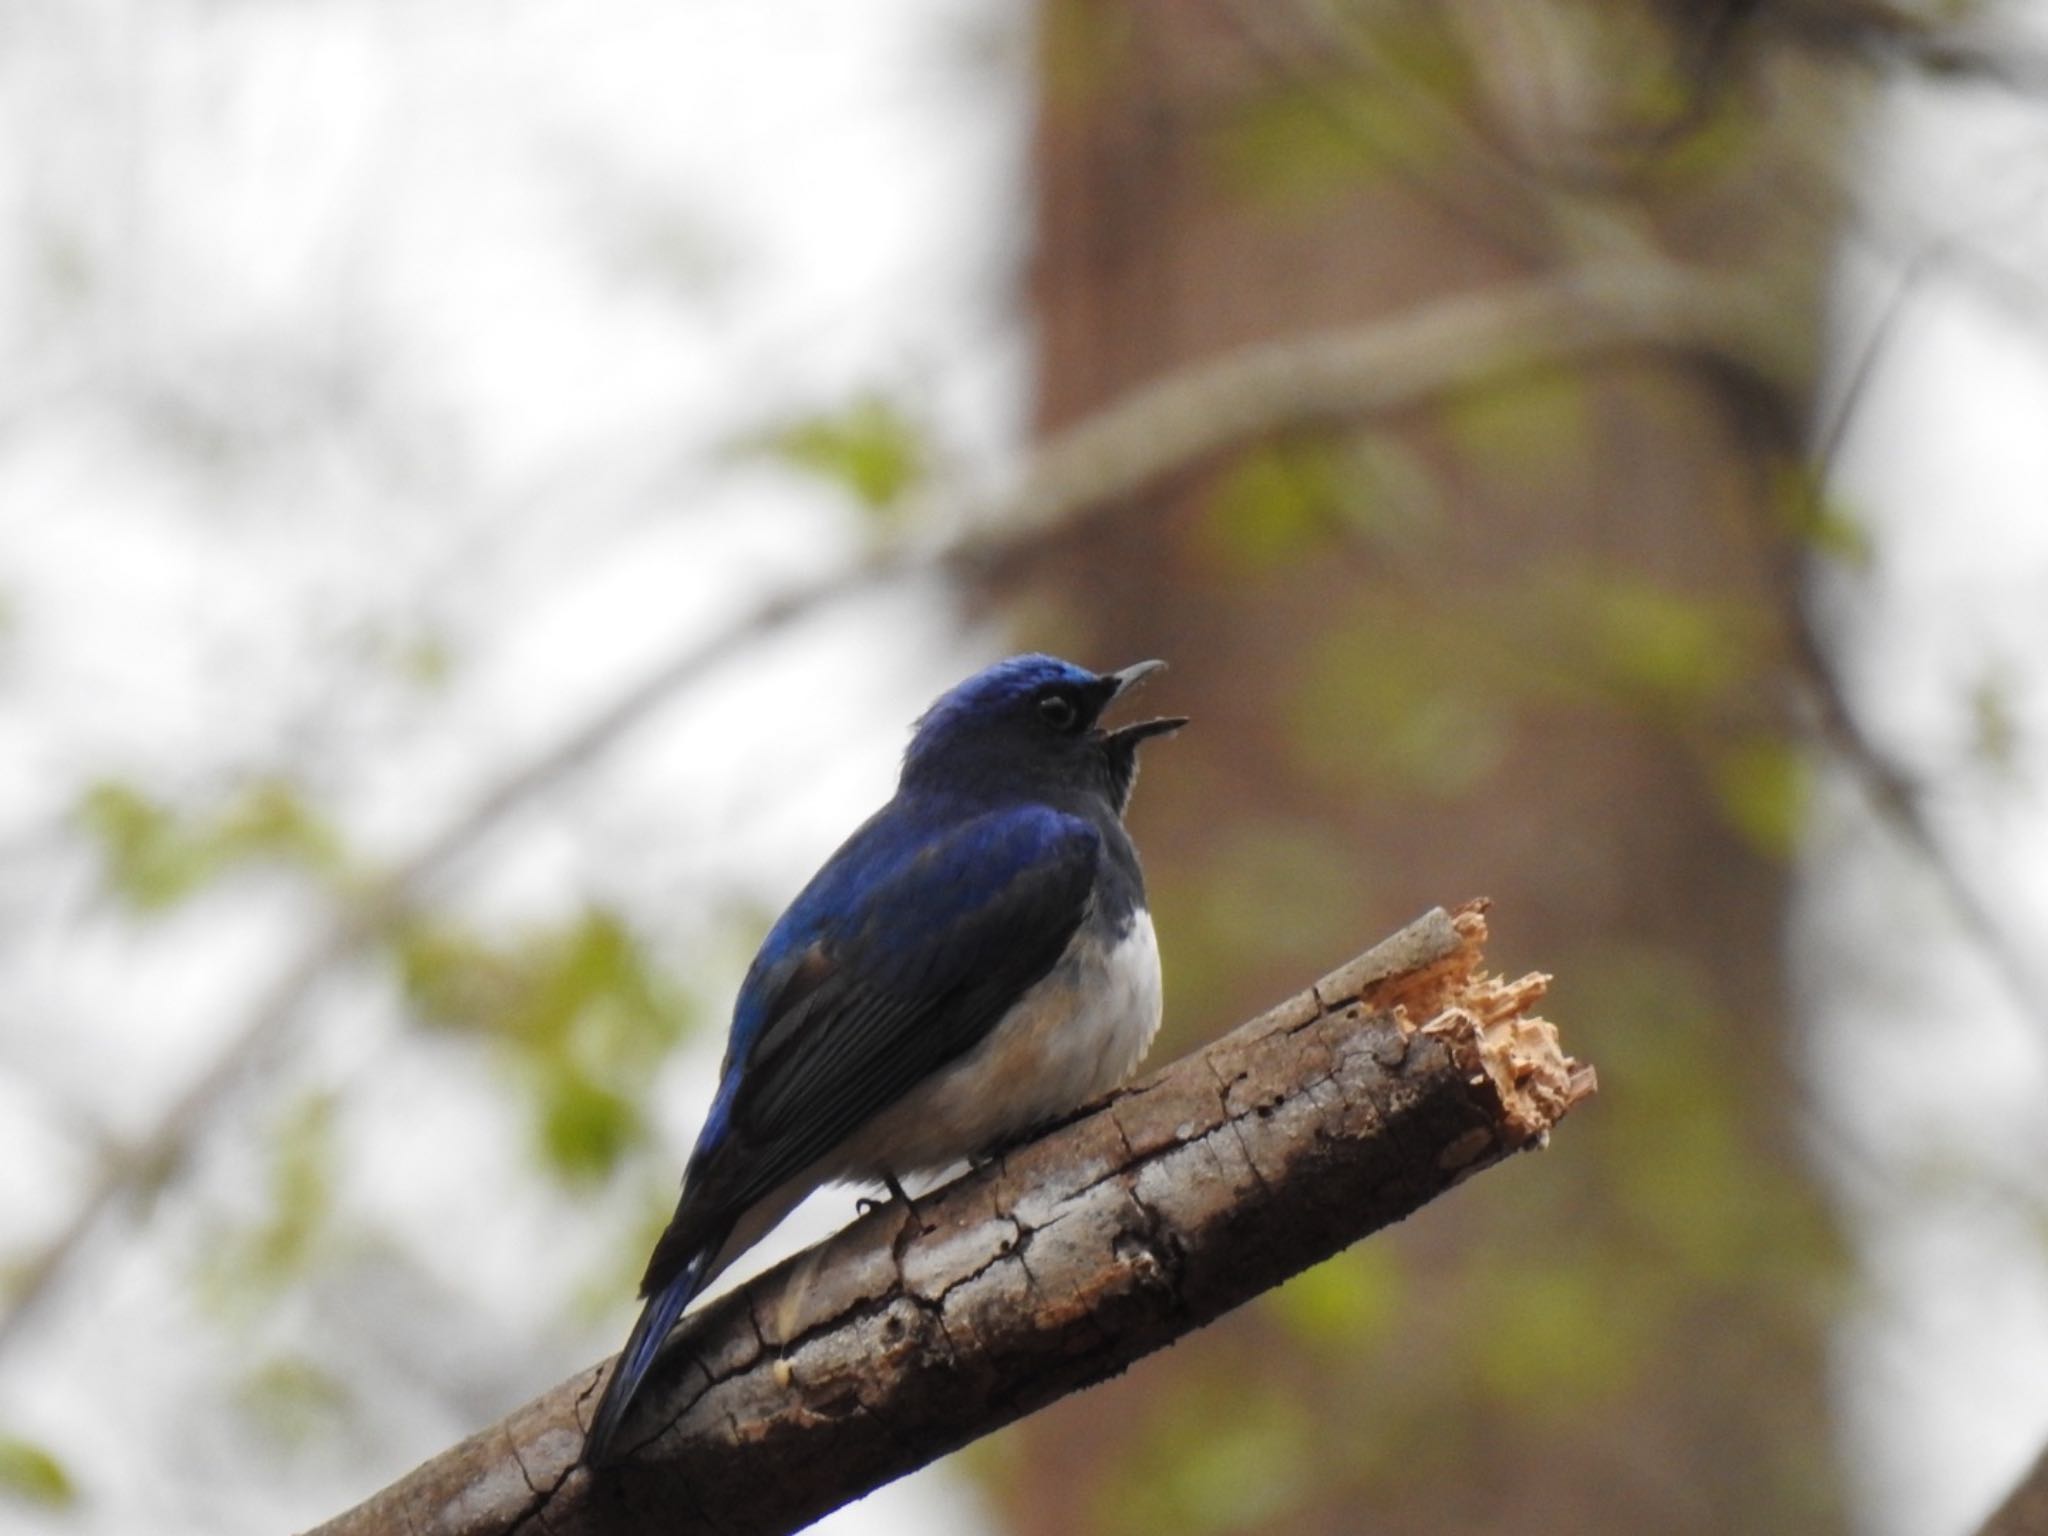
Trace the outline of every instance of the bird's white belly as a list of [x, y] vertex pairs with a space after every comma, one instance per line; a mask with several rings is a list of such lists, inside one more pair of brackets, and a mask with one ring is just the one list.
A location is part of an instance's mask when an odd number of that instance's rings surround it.
[[832, 1160], [837, 1177], [860, 1178], [935, 1170], [1081, 1105], [1123, 1082], [1142, 1060], [1162, 1020], [1163, 992], [1155, 932], [1148, 913], [1138, 910], [1124, 934], [1112, 942], [1085, 924], [1055, 967], [1026, 993], [981, 1044], [922, 1083], [855, 1133]]

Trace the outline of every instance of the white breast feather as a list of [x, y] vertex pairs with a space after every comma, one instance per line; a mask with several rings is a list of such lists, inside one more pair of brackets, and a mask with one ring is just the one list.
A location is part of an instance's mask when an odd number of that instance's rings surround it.
[[1162, 1020], [1163, 991], [1155, 931], [1148, 913], [1141, 910], [1114, 944], [1085, 924], [1055, 967], [1023, 996], [982, 1044], [920, 1085], [850, 1138], [821, 1177], [859, 1178], [934, 1170], [1079, 1106], [1125, 1081], [1144, 1056]]

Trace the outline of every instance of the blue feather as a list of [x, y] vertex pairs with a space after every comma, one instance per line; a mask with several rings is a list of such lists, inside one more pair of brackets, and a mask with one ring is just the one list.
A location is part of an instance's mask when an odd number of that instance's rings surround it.
[[649, 1298], [614, 1365], [595, 1414], [583, 1451], [583, 1461], [592, 1467], [607, 1463], [612, 1441], [672, 1326], [703, 1286], [713, 1253], [702, 1249], [657, 1294]]
[[1158, 1025], [1160, 989], [1140, 869], [1122, 820], [1141, 742], [1179, 728], [1178, 717], [1103, 730], [1102, 710], [1158, 662], [1103, 675], [1036, 654], [999, 662], [949, 691], [917, 722], [894, 797], [849, 838], [796, 897], [763, 942], [737, 997], [717, 1092], [689, 1160], [674, 1218], [655, 1246], [641, 1286], [647, 1302], [607, 1382], [586, 1443], [585, 1462], [603, 1464], [670, 1328], [721, 1268], [821, 1182], [872, 1181], [937, 1169], [1079, 1104], [1126, 1073]]

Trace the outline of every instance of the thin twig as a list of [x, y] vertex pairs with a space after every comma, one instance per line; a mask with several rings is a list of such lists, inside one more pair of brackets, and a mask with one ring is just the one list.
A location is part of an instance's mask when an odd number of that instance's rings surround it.
[[1882, 63], [1905, 63], [1935, 80], [1995, 87], [2032, 100], [2048, 90], [2048, 58], [2018, 26], [1969, 28], [1937, 8], [1876, 3], [1871, 0], [1841, 0], [1830, 6], [1787, 6], [1765, 11], [1762, 18], [1797, 46], [1836, 55], [1855, 53]]

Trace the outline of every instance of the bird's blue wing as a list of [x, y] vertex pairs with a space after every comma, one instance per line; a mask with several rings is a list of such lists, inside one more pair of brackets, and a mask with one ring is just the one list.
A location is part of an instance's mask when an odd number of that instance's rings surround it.
[[641, 1287], [647, 1302], [600, 1398], [582, 1454], [592, 1465], [603, 1464], [670, 1327], [710, 1277], [736, 1222], [749, 1207], [810, 1165], [921, 1080], [983, 1040], [1020, 996], [1053, 968], [1089, 910], [1102, 851], [1101, 835], [1086, 821], [1039, 806], [992, 811], [962, 822], [924, 820], [898, 804], [881, 812], [829, 861], [772, 931], [743, 985], [719, 1092], [692, 1156], [675, 1216], [654, 1249]]
[[1100, 835], [1085, 821], [1041, 806], [994, 810], [879, 857], [850, 843], [840, 857], [854, 859], [846, 878], [827, 867], [766, 945], [737, 1007], [733, 1046], [713, 1114], [691, 1160], [677, 1217], [650, 1260], [643, 1291], [656, 1292], [715, 1231], [828, 1151], [921, 1080], [983, 1040], [1021, 994], [1053, 968], [1087, 913], [1101, 851]]

